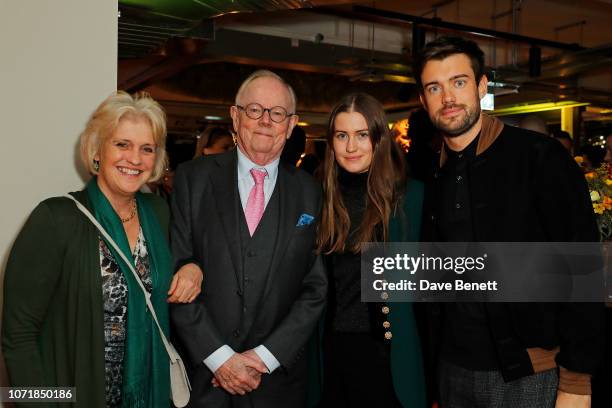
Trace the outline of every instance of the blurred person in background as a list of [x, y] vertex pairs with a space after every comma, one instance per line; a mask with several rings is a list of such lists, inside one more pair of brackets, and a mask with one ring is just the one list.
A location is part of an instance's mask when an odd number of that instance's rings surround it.
[[600, 167], [605, 160], [606, 153], [606, 149], [602, 149], [601, 146], [585, 145], [580, 149], [580, 153], [581, 159], [580, 166], [584, 172], [590, 172]]
[[299, 168], [300, 168], [312, 175], [317, 179], [320, 179], [321, 175], [320, 163], [321, 164], [326, 152], [327, 144], [324, 140], [313, 140], [313, 153], [308, 153], [300, 160], [299, 164]]
[[428, 181], [432, 176], [433, 163], [440, 149], [442, 141], [438, 131], [433, 125], [427, 113], [424, 109], [420, 108], [411, 113], [409, 121], [408, 133], [411, 140], [410, 148], [406, 156], [408, 167], [408, 174], [414, 178], [421, 181]]
[[561, 130], [560, 130], [552, 132], [552, 136], [568, 151], [569, 154], [573, 156], [573, 141], [569, 133], [565, 131]]
[[280, 158], [281, 163], [282, 163], [295, 167], [300, 159], [305, 150], [306, 142], [306, 134], [304, 130], [300, 127], [296, 125], [293, 130], [290, 137], [286, 142], [283, 148]]
[[[76, 406], [85, 408], [131, 406], [168, 408], [169, 404], [169, 361], [157, 328], [147, 309], [144, 296], [132, 273], [93, 225], [68, 197], [54, 197], [41, 202], [32, 212], [18, 236], [10, 253], [5, 276], [2, 345], [11, 387], [77, 387]], [[165, 143], [166, 135], [165, 115], [159, 104], [145, 94], [133, 96], [118, 91], [106, 99], [91, 116], [80, 138], [81, 160], [93, 177], [84, 190], [72, 193], [77, 200], [90, 210], [133, 264], [150, 297], [162, 327], [168, 334], [168, 302], [191, 302], [200, 291], [201, 274], [172, 276], [172, 264], [167, 240], [168, 208], [162, 200], [151, 194], [138, 193], [143, 184], [161, 177], [166, 161]]]
[[195, 154], [193, 158], [195, 159], [203, 155], [217, 154], [222, 153], [233, 148], [235, 145], [232, 133], [227, 129], [220, 127], [209, 127], [201, 134], [197, 141]]
[[540, 134], [549, 135], [548, 129], [545, 121], [539, 116], [534, 114], [530, 114], [522, 117], [518, 124], [518, 127], [524, 129], [529, 130], [540, 133]]
[[612, 163], [612, 134], [611, 134], [606, 137], [604, 162], [608, 163]]

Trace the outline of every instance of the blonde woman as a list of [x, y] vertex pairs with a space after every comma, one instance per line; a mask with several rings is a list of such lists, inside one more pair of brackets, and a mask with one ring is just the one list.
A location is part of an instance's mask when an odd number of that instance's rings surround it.
[[[94, 226], [67, 197], [46, 199], [35, 208], [15, 241], [7, 265], [5, 282], [2, 344], [11, 386], [54, 386], [77, 387], [76, 407], [116, 407], [120, 406], [169, 407], [169, 369], [168, 358], [154, 323], [146, 309], [144, 296], [134, 277], [115, 251], [99, 234]], [[71, 194], [91, 211], [134, 265], [145, 288], [149, 293], [162, 327], [168, 332], [168, 302], [184, 302], [192, 300], [199, 292], [200, 272], [172, 280], [172, 266], [167, 240], [168, 208], [159, 197], [138, 192], [144, 183], [158, 179], [163, 172], [166, 160], [165, 144], [166, 134], [165, 114], [159, 104], [146, 95], [133, 96], [119, 91], [105, 100], [91, 116], [81, 137], [81, 158], [93, 177], [84, 190]]]

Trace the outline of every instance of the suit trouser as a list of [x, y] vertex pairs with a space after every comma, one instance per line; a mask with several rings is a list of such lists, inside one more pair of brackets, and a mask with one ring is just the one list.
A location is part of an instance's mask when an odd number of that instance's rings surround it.
[[550, 408], [554, 408], [558, 383], [557, 369], [553, 369], [538, 373], [506, 383], [503, 379], [500, 371], [476, 371], [465, 369], [440, 359], [438, 372], [440, 393], [440, 408]]

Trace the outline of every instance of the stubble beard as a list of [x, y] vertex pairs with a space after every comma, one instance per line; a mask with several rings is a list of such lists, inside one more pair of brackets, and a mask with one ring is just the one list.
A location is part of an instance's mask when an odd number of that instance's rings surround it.
[[[466, 105], [458, 105], [446, 106], [439, 110], [439, 115], [436, 116], [433, 121], [434, 126], [441, 132], [443, 136], [451, 138], [458, 137], [466, 133], [473, 128], [478, 121], [481, 111], [480, 107], [477, 103], [473, 109], [470, 109], [470, 107]], [[453, 126], [454, 122], [447, 124], [443, 122], [441, 118], [443, 109], [454, 107], [458, 107], [464, 110], [465, 114], [461, 120], [460, 124], [457, 126]]]

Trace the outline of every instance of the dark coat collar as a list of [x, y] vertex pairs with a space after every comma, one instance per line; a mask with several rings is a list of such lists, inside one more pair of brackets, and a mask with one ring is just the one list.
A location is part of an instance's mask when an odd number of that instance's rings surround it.
[[[501, 133], [504, 127], [504, 123], [498, 119], [482, 113], [482, 125], [476, 151], [476, 156], [478, 156], [488, 149], [491, 146]], [[443, 142], [441, 150], [439, 164], [441, 168], [446, 161], [448, 156], [445, 149], [445, 145]]]

